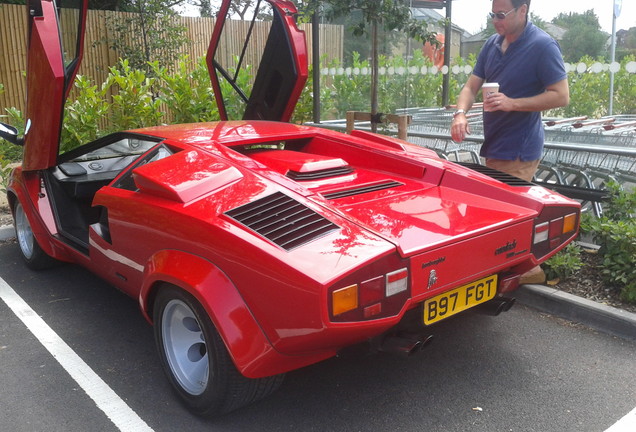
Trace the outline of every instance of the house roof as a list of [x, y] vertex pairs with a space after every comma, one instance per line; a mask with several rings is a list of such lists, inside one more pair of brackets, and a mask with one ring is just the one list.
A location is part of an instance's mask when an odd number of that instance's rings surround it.
[[[412, 17], [417, 20], [422, 20], [434, 24], [438, 23], [440, 21], [445, 20], [445, 16], [433, 9], [423, 8], [411, 8]], [[461, 33], [465, 33], [465, 30], [455, 24], [452, 24], [452, 29]]]
[[545, 23], [545, 28], [543, 29], [555, 39], [558, 40], [562, 40], [565, 33], [566, 33], [567, 29], [564, 28], [559, 26], [552, 23]]

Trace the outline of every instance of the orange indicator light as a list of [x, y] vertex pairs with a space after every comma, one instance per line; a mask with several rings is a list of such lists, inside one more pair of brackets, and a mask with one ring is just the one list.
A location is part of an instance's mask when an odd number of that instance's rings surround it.
[[571, 213], [573, 214], [566, 215], [564, 218], [563, 229], [563, 233], [567, 233], [575, 230], [576, 228], [576, 223], [577, 217], [576, 213]]
[[332, 310], [334, 316], [341, 314], [354, 309], [358, 307], [358, 285], [352, 285], [334, 291], [332, 294]]

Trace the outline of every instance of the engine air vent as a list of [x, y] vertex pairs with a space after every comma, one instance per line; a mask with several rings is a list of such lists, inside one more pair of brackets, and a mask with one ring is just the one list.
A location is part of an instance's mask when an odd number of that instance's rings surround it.
[[395, 181], [386, 181], [388, 182], [378, 183], [350, 189], [337, 191], [323, 194], [326, 199], [334, 200], [335, 199], [367, 193], [402, 186], [403, 184], [399, 182]]
[[290, 250], [326, 234], [338, 229], [338, 226], [285, 194], [278, 192], [266, 197], [231, 210], [225, 214], [286, 250]]
[[535, 184], [514, 176], [494, 169], [490, 168], [486, 166], [474, 163], [462, 162], [458, 162], [457, 164], [462, 166], [473, 170], [512, 186], [535, 186]]
[[345, 166], [343, 167], [339, 167], [320, 170], [307, 172], [300, 172], [291, 170], [286, 173], [287, 177], [288, 177], [296, 181], [307, 181], [316, 180], [338, 176], [349, 174], [353, 172], [353, 168], [349, 166]]

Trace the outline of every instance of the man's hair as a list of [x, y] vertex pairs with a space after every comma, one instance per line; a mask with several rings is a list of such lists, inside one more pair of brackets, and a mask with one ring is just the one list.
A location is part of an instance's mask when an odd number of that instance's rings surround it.
[[529, 9], [531, 1], [532, 0], [511, 0], [512, 4], [515, 8], [518, 8], [525, 4], [528, 6], [528, 10]]

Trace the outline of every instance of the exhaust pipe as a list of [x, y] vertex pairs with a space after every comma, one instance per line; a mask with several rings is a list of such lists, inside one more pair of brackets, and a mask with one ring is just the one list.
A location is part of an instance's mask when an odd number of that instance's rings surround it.
[[515, 304], [516, 298], [498, 297], [479, 305], [473, 308], [474, 311], [480, 313], [487, 315], [496, 316], [503, 312], [507, 312]]
[[388, 335], [384, 338], [378, 347], [378, 351], [397, 354], [404, 357], [409, 357], [421, 351], [432, 341], [433, 337], [432, 335], [425, 336], [416, 334], [402, 333]]

